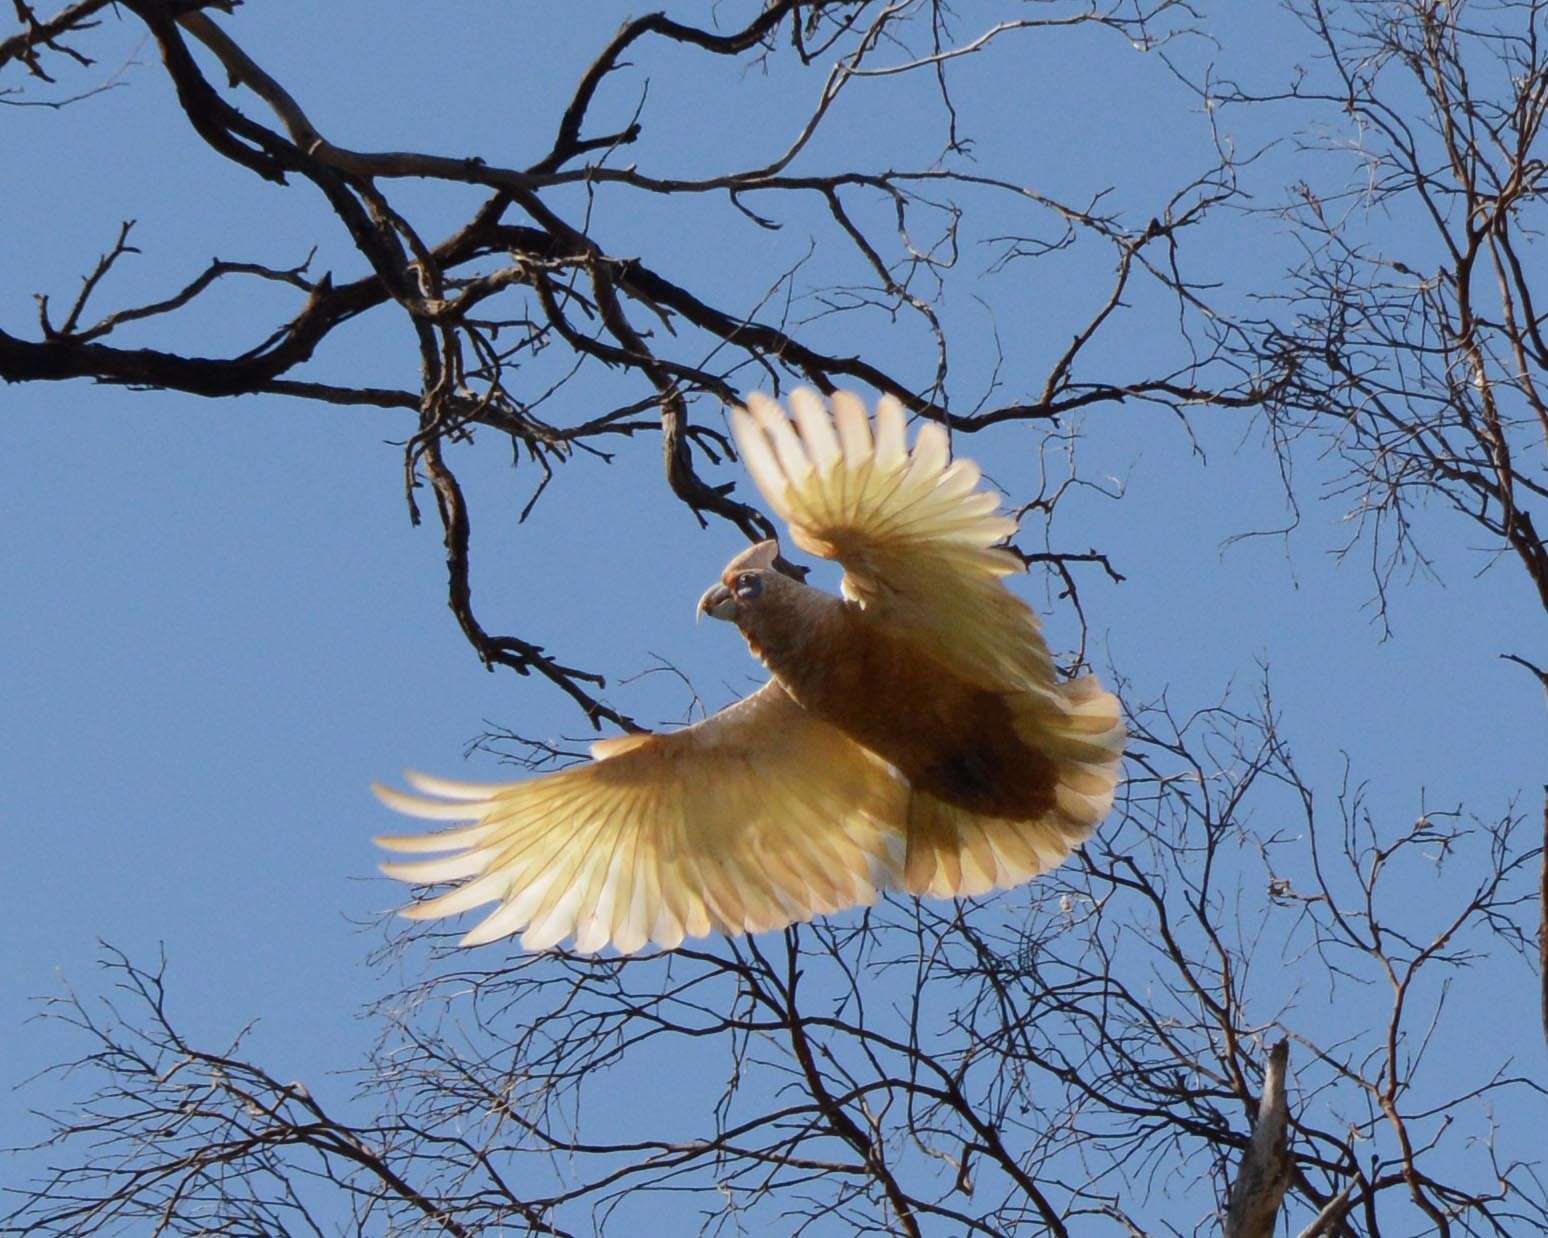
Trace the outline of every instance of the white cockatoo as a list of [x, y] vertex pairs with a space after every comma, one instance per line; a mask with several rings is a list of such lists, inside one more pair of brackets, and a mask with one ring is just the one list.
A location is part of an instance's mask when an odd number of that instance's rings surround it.
[[441, 855], [383, 865], [389, 875], [416, 884], [455, 883], [450, 889], [404, 910], [412, 918], [444, 917], [492, 902], [497, 906], [461, 940], [474, 945], [521, 932], [524, 947], [541, 950], [571, 937], [576, 951], [666, 949], [710, 933], [762, 932], [874, 901], [881, 889], [952, 899], [1015, 886], [1061, 863], [1109, 812], [1125, 739], [1118, 701], [1090, 676], [1060, 681], [1032, 610], [1004, 586], [1024, 565], [1000, 544], [1016, 530], [970, 460], [951, 461], [947, 436], [937, 423], [923, 422], [909, 451], [903, 406], [883, 397], [872, 420], [858, 396], [797, 390], [789, 398], [791, 418], [774, 400], [755, 396], [729, 414], [735, 438], [751, 476], [798, 546], [843, 565], [842, 598], [810, 587], [776, 570], [777, 545], [767, 540], [736, 556], [699, 602], [699, 612], [736, 624], [772, 678], [746, 698], [684, 730], [600, 740], [590, 762], [509, 784], [472, 784], [409, 773], [416, 795], [375, 787], [384, 803], [412, 817], [462, 823], [439, 833], [378, 838], [389, 851]]

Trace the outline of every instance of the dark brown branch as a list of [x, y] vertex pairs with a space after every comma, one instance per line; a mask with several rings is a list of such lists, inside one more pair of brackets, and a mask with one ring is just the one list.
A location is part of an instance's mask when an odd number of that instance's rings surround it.
[[[773, 0], [743, 30], [726, 35], [720, 35], [676, 22], [660, 11], [627, 21], [602, 50], [583, 76], [561, 118], [552, 150], [530, 170], [536, 175], [553, 172], [589, 147], [579, 136], [587, 113], [602, 81], [618, 67], [623, 53], [635, 42], [650, 33], [719, 55], [733, 55], [757, 45], [788, 15], [798, 10], [804, 0]], [[638, 132], [637, 127], [618, 139], [632, 141]], [[820, 6], [821, 0], [814, 4], [807, 0], [814, 9]]]
[[513, 637], [491, 637], [474, 616], [471, 600], [468, 515], [460, 485], [441, 459], [438, 437], [429, 438], [420, 456], [429, 474], [445, 532], [450, 607], [463, 631], [489, 669], [501, 664], [524, 676], [535, 671], [567, 694], [582, 710], [595, 728], [607, 719], [627, 731], [642, 730], [633, 720], [605, 705], [582, 685], [606, 686], [600, 675], [565, 666], [548, 657], [540, 647]]
[[98, 24], [91, 17], [111, 4], [114, 0], [80, 0], [67, 6], [50, 19], [39, 21], [30, 6], [19, 0], [13, 0], [18, 18], [23, 27], [21, 31], [0, 42], [0, 70], [11, 60], [20, 60], [32, 75], [47, 83], [55, 81], [41, 67], [37, 50], [44, 48], [67, 56], [83, 67], [91, 65], [92, 61], [80, 53], [61, 44], [58, 40], [66, 34], [84, 32]]

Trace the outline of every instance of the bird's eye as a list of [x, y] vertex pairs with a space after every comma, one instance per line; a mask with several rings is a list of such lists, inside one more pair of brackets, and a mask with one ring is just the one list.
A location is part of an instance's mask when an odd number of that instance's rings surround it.
[[742, 599], [756, 598], [762, 591], [762, 581], [756, 573], [746, 572], [738, 575], [735, 581], [734, 592], [737, 598]]

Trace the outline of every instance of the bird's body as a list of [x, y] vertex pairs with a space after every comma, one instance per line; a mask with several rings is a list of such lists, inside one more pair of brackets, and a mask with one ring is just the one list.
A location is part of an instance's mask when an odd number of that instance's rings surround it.
[[881, 888], [952, 898], [1016, 885], [1061, 862], [1109, 811], [1125, 737], [1117, 701], [1090, 676], [1059, 682], [1033, 613], [1002, 584], [1022, 563], [995, 544], [1014, 531], [969, 461], [950, 462], [944, 432], [927, 422], [908, 452], [901, 406], [884, 398], [872, 424], [857, 398], [838, 392], [829, 408], [811, 391], [792, 395], [794, 427], [774, 402], [755, 397], [731, 418], [742, 456], [764, 496], [789, 525], [796, 545], [845, 565], [842, 599], [809, 587], [776, 570], [777, 546], [765, 541], [735, 557], [699, 604], [701, 612], [735, 623], [773, 678], [761, 690], [700, 723], [676, 732], [599, 741], [591, 763], [509, 785], [473, 785], [409, 775], [425, 798], [377, 788], [385, 802], [413, 816], [474, 823], [439, 834], [377, 840], [394, 851], [454, 853], [383, 868], [406, 881], [463, 883], [406, 911], [416, 917], [442, 916], [497, 899], [501, 905], [463, 939], [471, 945], [523, 930], [523, 945], [540, 949], [572, 935], [576, 949], [634, 951], [650, 940], [666, 948], [711, 931], [762, 931], [872, 901]]
[[970, 812], [1032, 820], [1051, 808], [1055, 780], [1052, 762], [1018, 736], [1010, 698], [964, 679], [915, 640], [877, 620], [856, 603], [792, 582], [797, 599], [773, 616], [744, 631], [751, 648], [783, 688], [802, 707], [890, 763], [913, 787]]

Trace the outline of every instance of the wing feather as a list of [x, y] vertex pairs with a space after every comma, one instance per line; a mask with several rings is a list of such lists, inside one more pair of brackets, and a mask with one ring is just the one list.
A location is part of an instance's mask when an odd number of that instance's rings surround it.
[[871, 420], [856, 395], [836, 392], [829, 404], [814, 392], [802, 388], [789, 397], [795, 422], [770, 398], [750, 395], [746, 410], [731, 410], [732, 429], [752, 477], [769, 504], [787, 522], [796, 545], [844, 565], [844, 593], [887, 620], [913, 632], [963, 677], [999, 691], [1035, 691], [1055, 697], [1053, 666], [1034, 613], [1004, 587], [1003, 577], [1025, 570], [1020, 560], [998, 546], [1016, 531], [1016, 521], [998, 514], [998, 497], [983, 486], [980, 470], [970, 460], [951, 461], [948, 434], [934, 421], [921, 424], [910, 452], [904, 409], [894, 397], [882, 397]]
[[422, 796], [376, 787], [384, 803], [410, 816], [473, 823], [434, 834], [378, 839], [388, 850], [449, 855], [382, 866], [389, 875], [421, 885], [453, 880], [462, 884], [404, 909], [412, 919], [439, 918], [494, 901], [499, 905], [461, 939], [470, 946], [521, 932], [523, 947], [543, 950], [571, 937], [577, 951], [638, 951], [650, 940], [667, 949], [710, 932], [762, 932], [875, 899], [878, 887], [895, 883], [907, 809], [908, 788], [884, 762], [800, 708], [772, 681], [743, 701], [690, 728], [606, 749], [604, 759], [508, 785], [469, 784], [417, 775], [409, 779]]
[[1022, 561], [1000, 545], [1017, 531], [973, 461], [951, 459], [948, 435], [937, 422], [921, 423], [910, 451], [904, 409], [892, 396], [880, 399], [871, 418], [858, 396], [839, 391], [826, 403], [814, 392], [800, 389], [789, 396], [793, 422], [773, 400], [750, 396], [747, 411], [732, 409], [731, 428], [754, 481], [799, 546], [844, 566], [843, 593], [888, 628], [909, 637], [948, 672], [1007, 701], [1021, 742], [1054, 761], [1052, 806], [1034, 819], [982, 817], [919, 792], [910, 799], [903, 884], [910, 892], [946, 897], [970, 896], [1018, 884], [1060, 863], [1112, 808], [1125, 735], [1118, 701], [1089, 677], [1059, 683], [1035, 614], [1006, 587], [1005, 577], [1025, 570]]
[[422, 792], [451, 800], [480, 801], [488, 799], [491, 794], [501, 789], [501, 784], [467, 782], [442, 778], [416, 771], [404, 771], [404, 779], [409, 785]]

